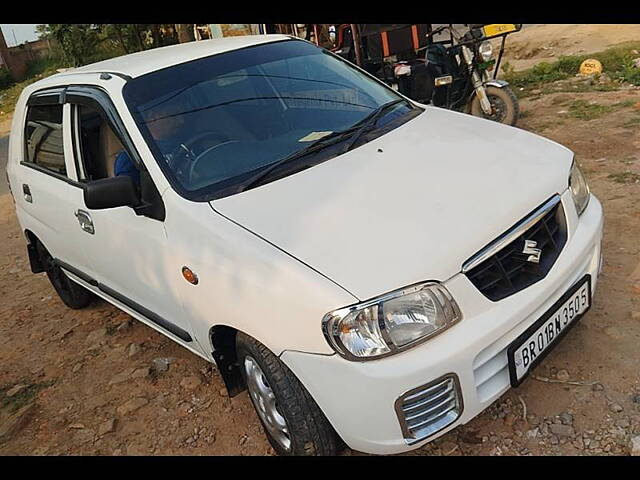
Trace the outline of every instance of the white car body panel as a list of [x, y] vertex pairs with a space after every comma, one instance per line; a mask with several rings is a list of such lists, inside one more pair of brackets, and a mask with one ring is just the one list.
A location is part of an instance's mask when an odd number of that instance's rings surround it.
[[[351, 448], [369, 453], [382, 454], [400, 453], [417, 448], [474, 418], [510, 388], [506, 349], [510, 343], [539, 318], [573, 285], [586, 274], [591, 274], [593, 292], [596, 286], [600, 264], [602, 229], [602, 208], [596, 197], [592, 198], [578, 225], [570, 194], [566, 192], [562, 197], [568, 218], [574, 217], [572, 235], [557, 262], [544, 280], [497, 303], [489, 302], [461, 273], [444, 283], [463, 310], [463, 320], [424, 344], [385, 359], [365, 362], [352, 362], [335, 355], [331, 357], [286, 351], [281, 358], [307, 388], [341, 437]], [[393, 402], [407, 391], [452, 372], [458, 376], [464, 404], [461, 416], [452, 424], [428, 438], [410, 445], [403, 437]]]
[[426, 280], [444, 281], [460, 271], [463, 262], [553, 195], [565, 191], [573, 154], [565, 147], [523, 130], [429, 106], [424, 113], [394, 130], [348, 153], [296, 174], [251, 190], [211, 202], [216, 210], [274, 243], [335, 281], [362, 300], [408, 285]]
[[168, 270], [178, 272], [186, 264], [199, 276], [199, 284], [195, 287], [174, 274], [174, 287], [183, 299], [184, 311], [201, 343], [208, 342], [209, 330], [214, 325], [229, 325], [258, 339], [277, 355], [286, 349], [327, 354], [335, 353], [322, 336], [320, 325], [329, 305], [353, 304], [358, 300], [341, 288], [281, 250], [214, 212], [207, 203], [197, 203], [184, 200], [169, 188], [164, 196], [167, 208], [166, 226], [173, 253]]

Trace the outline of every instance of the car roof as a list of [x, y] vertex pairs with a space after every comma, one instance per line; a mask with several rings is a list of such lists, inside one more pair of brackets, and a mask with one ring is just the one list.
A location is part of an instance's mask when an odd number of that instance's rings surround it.
[[294, 38], [286, 35], [251, 35], [249, 36], [240, 36], [190, 42], [147, 50], [109, 59], [77, 68], [69, 69], [55, 76], [73, 74], [110, 72], [135, 78], [160, 69], [208, 56], [276, 41], [287, 40]]

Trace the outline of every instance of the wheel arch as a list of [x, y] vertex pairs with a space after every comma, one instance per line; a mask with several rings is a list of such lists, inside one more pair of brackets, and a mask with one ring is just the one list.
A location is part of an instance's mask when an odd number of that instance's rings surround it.
[[212, 355], [225, 384], [229, 397], [235, 397], [246, 389], [246, 384], [237, 358], [236, 345], [236, 338], [239, 331], [235, 328], [227, 325], [215, 325], [209, 329], [209, 340], [212, 351]]
[[26, 229], [24, 233], [27, 240], [27, 250], [31, 269], [32, 273], [40, 273], [45, 271], [44, 265], [40, 256], [37, 249], [37, 244], [41, 242], [37, 236], [30, 230]]

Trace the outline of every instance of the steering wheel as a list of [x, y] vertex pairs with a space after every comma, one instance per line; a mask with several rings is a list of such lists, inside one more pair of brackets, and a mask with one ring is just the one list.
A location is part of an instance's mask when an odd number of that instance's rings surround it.
[[[200, 157], [203, 152], [197, 153], [193, 150], [202, 140], [210, 139], [218, 142], [214, 146], [222, 144], [230, 140], [229, 137], [219, 132], [212, 131], [208, 131], [199, 134], [182, 143], [171, 151], [168, 157], [168, 162], [171, 169], [178, 177], [183, 177], [190, 174], [191, 170], [191, 163]], [[207, 151], [210, 147], [203, 147], [203, 151]]]
[[240, 142], [237, 140], [227, 140], [206, 149], [198, 155], [196, 157], [191, 163], [189, 167], [189, 172], [187, 177], [190, 183], [194, 184], [198, 184], [198, 176], [197, 169], [200, 163], [204, 163], [201, 161], [204, 159], [214, 151], [220, 147], [231, 144]]

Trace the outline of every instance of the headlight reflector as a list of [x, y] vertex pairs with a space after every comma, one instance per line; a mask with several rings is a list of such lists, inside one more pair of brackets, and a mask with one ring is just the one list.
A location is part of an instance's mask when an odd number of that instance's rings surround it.
[[457, 304], [445, 287], [436, 282], [427, 282], [393, 292], [363, 303], [328, 313], [323, 320], [323, 331], [331, 346], [341, 355], [350, 359], [365, 360], [382, 357], [403, 350], [423, 341], [441, 332], [461, 319], [462, 315]]
[[489, 41], [485, 41], [480, 44], [479, 48], [479, 52], [482, 57], [483, 61], [487, 61], [491, 59], [492, 57], [493, 50], [492, 45]]
[[332, 326], [338, 330], [333, 332], [339, 343], [349, 352], [353, 355], [359, 357], [374, 357], [383, 355], [389, 353], [390, 350], [383, 338], [378, 317], [378, 307], [375, 305], [370, 307], [354, 310], [349, 313], [340, 321]]
[[574, 159], [569, 178], [569, 186], [578, 215], [581, 215], [587, 207], [590, 197], [590, 193], [588, 185], [576, 161]]

